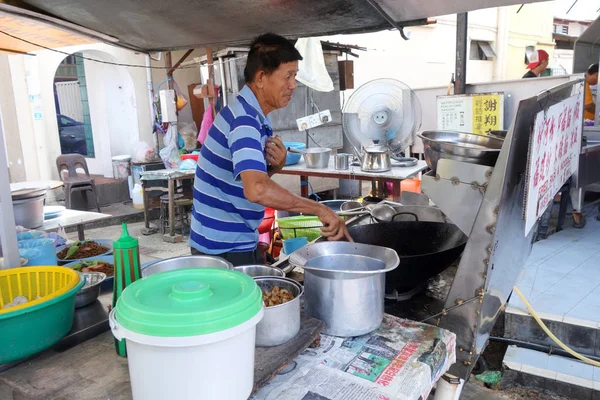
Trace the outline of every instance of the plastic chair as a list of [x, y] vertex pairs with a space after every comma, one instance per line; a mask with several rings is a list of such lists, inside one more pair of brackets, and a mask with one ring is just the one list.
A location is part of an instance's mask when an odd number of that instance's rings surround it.
[[[85, 158], [79, 154], [68, 154], [57, 157], [56, 162], [60, 179], [61, 179], [65, 186], [65, 202], [66, 208], [71, 209], [72, 192], [83, 191], [87, 197], [87, 191], [91, 191], [93, 193], [96, 206], [99, 213], [101, 212], [94, 180], [90, 175]], [[78, 168], [84, 169], [85, 175], [80, 175], [77, 171]], [[67, 176], [62, 175], [66, 170]]]

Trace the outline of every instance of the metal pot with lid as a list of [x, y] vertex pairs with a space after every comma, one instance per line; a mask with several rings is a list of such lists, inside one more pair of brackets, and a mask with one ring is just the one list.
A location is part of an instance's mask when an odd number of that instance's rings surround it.
[[365, 172], [385, 172], [391, 170], [392, 167], [391, 160], [388, 148], [379, 144], [376, 144], [363, 148], [362, 155], [358, 154], [357, 155], [361, 162], [361, 170]]

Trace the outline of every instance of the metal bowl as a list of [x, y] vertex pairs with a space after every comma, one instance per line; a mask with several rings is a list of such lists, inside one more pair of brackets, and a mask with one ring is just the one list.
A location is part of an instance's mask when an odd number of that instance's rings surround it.
[[308, 168], [321, 169], [327, 168], [329, 163], [329, 159], [333, 150], [329, 148], [311, 148], [303, 150], [303, 155], [305, 163]]
[[279, 305], [268, 307], [264, 307], [264, 316], [257, 326], [256, 337], [256, 346], [263, 347], [270, 347], [283, 344], [294, 338], [298, 333], [300, 329], [300, 298], [303, 294], [303, 286], [291, 279], [280, 277], [258, 277], [254, 279], [257, 285], [264, 291], [272, 290], [274, 286], [290, 291], [294, 296], [293, 300]]
[[273, 267], [262, 265], [248, 265], [242, 266], [234, 267], [234, 270], [241, 272], [251, 277], [284, 277], [285, 273], [281, 269]]
[[174, 270], [196, 268], [219, 268], [232, 270], [234, 265], [220, 257], [213, 256], [195, 255], [190, 256], [181, 256], [157, 261], [143, 267], [141, 272], [143, 277]]
[[85, 284], [77, 293], [75, 299], [75, 308], [80, 308], [88, 305], [94, 302], [98, 297], [100, 293], [101, 289], [101, 285], [103, 281], [107, 278], [106, 274], [99, 272], [85, 272], [80, 274], [85, 278]]
[[495, 137], [480, 135], [470, 133], [450, 131], [425, 131], [418, 135], [423, 140], [425, 158], [428, 165], [434, 172], [437, 168], [437, 164], [440, 159], [449, 159], [464, 162], [489, 166], [494, 166], [500, 153], [504, 140]]

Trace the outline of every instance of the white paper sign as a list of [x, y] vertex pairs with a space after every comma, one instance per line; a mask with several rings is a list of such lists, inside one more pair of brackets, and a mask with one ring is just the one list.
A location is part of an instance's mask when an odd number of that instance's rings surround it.
[[530, 148], [530, 161], [527, 179], [527, 192], [525, 216], [526, 223], [525, 236], [527, 236], [534, 225], [553, 201], [555, 195], [577, 169], [581, 147], [583, 103], [581, 94], [577, 94], [549, 108], [546, 112], [542, 111], [536, 115]]
[[443, 96], [437, 96], [437, 128], [440, 130], [450, 130], [480, 134], [485, 134], [492, 130], [500, 130], [504, 129], [504, 94], [501, 92], [497, 93], [485, 93], [461, 95]]

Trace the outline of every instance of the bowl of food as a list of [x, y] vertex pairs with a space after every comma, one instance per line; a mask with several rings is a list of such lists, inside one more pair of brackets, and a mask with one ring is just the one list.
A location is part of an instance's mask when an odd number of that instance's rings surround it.
[[106, 256], [100, 256], [94, 257], [84, 260], [78, 260], [64, 265], [64, 266], [75, 270], [82, 273], [93, 272], [102, 273], [106, 275], [106, 279], [100, 283], [100, 290], [103, 291], [112, 290], [115, 270], [114, 261], [114, 256], [110, 255]]
[[101, 285], [107, 278], [106, 274], [99, 272], [84, 272], [82, 274], [85, 280], [84, 286], [77, 292], [75, 299], [75, 308], [80, 308], [88, 305], [94, 302], [98, 297], [101, 291]]
[[56, 250], [57, 254], [58, 263], [62, 265], [68, 263], [76, 261], [87, 260], [94, 257], [103, 256], [112, 254], [113, 241], [105, 239], [95, 239], [93, 240], [89, 240], [77, 241], [73, 243], [58, 247]]
[[264, 317], [257, 325], [256, 340], [256, 346], [263, 347], [269, 347], [281, 345], [291, 340], [297, 335], [300, 330], [300, 298], [303, 293], [303, 287], [297, 282], [291, 279], [283, 277], [263, 277], [253, 278], [263, 293]]
[[234, 267], [234, 270], [242, 272], [252, 277], [273, 276], [282, 277], [286, 274], [280, 269], [275, 267], [263, 265], [246, 265], [242, 266]]

